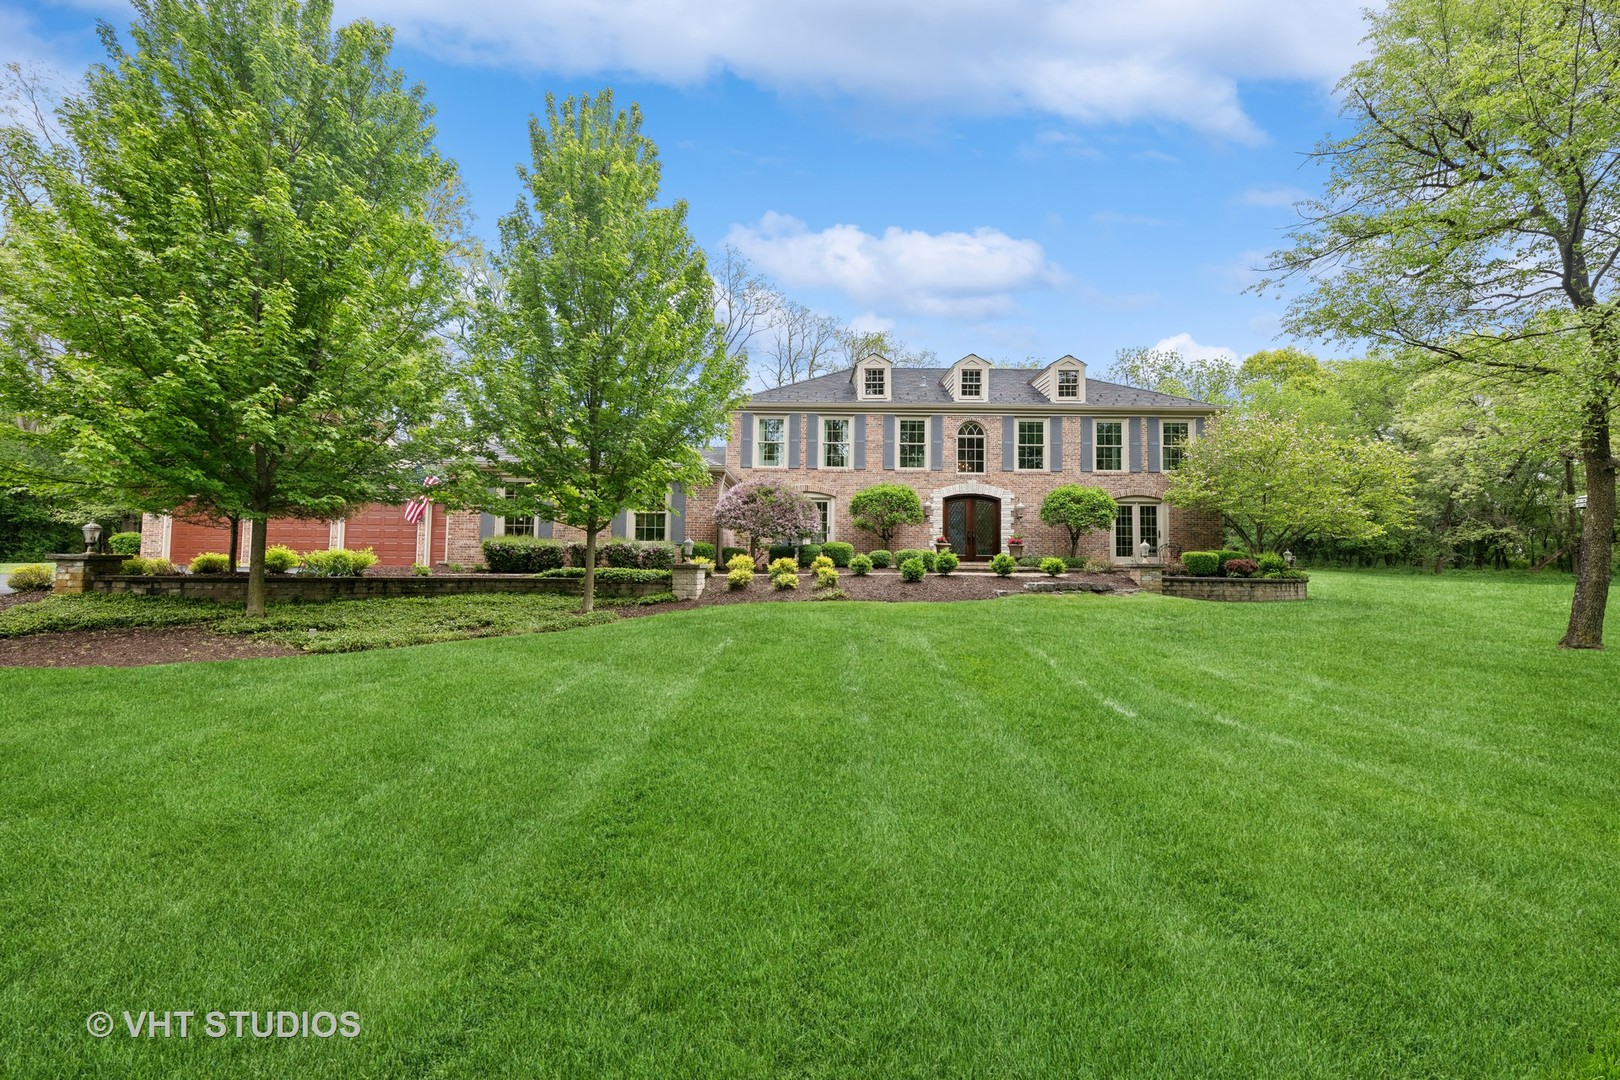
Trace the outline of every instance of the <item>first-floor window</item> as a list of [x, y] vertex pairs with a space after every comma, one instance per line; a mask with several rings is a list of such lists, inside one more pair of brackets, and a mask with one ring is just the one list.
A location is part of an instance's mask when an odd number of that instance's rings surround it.
[[1114, 529], [1114, 556], [1119, 559], [1134, 559], [1138, 557], [1141, 544], [1147, 543], [1150, 558], [1160, 554], [1160, 508], [1158, 504], [1145, 504], [1121, 503], [1118, 507]]
[[1123, 422], [1104, 422], [1100, 421], [1095, 424], [1095, 470], [1100, 471], [1123, 471]]
[[1182, 463], [1190, 436], [1189, 424], [1185, 422], [1163, 422], [1162, 427], [1163, 467], [1166, 472], [1178, 468]]
[[666, 511], [650, 511], [648, 512], [635, 512], [634, 517], [634, 539], [638, 541], [666, 541], [668, 531], [668, 516]]
[[830, 498], [818, 498], [812, 499], [817, 511], [819, 519], [819, 533], [814, 539], [815, 543], [825, 543], [833, 538], [833, 523], [832, 502]]
[[824, 419], [823, 468], [847, 468], [850, 464], [850, 420], [843, 418]]
[[762, 467], [782, 467], [785, 463], [785, 419], [778, 417], [762, 418], [758, 421], [758, 464]]
[[[504, 517], [502, 527], [502, 534], [509, 536], [532, 536], [535, 532], [536, 521], [532, 515]], [[503, 486], [502, 497], [510, 499], [519, 495], [531, 485], [524, 483], [514, 483]]]
[[919, 419], [902, 419], [899, 423], [899, 469], [923, 469], [927, 467], [927, 429], [928, 421]]
[[1045, 468], [1045, 448], [1046, 422], [1039, 420], [1034, 421], [1020, 420], [1017, 424], [1017, 468], [1021, 470], [1039, 470]]

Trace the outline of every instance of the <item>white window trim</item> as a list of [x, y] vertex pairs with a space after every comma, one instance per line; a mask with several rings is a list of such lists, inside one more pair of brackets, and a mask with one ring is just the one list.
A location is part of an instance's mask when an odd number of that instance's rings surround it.
[[1149, 506], [1156, 508], [1158, 542], [1152, 560], [1162, 563], [1169, 529], [1169, 505], [1163, 501], [1146, 498], [1125, 498], [1118, 500], [1118, 507], [1131, 510], [1132, 534], [1132, 553], [1128, 556], [1118, 556], [1115, 546], [1116, 540], [1114, 526], [1109, 527], [1107, 540], [1111, 561], [1121, 564], [1135, 562], [1137, 558], [1135, 550], [1141, 541], [1140, 507]]
[[1167, 461], [1170, 445], [1164, 429], [1167, 424], [1185, 425], [1187, 431], [1187, 438], [1181, 443], [1183, 456], [1197, 438], [1196, 424], [1190, 419], [1184, 421], [1179, 419], [1171, 420], [1160, 418], [1159, 430], [1160, 442], [1160, 469], [1165, 472], [1172, 471]]
[[[1053, 375], [1053, 401], [1071, 401], [1078, 402], [1082, 400], [1082, 382], [1078, 368], [1059, 368]], [[1073, 375], [1075, 379], [1075, 392], [1067, 395], [1063, 393], [1062, 379], [1064, 375]]]
[[[634, 541], [639, 541], [636, 519], [637, 515], [651, 516], [661, 514], [656, 510], [635, 510], [630, 512], [629, 526], [627, 539]], [[671, 512], [667, 504], [661, 512], [664, 522], [664, 538], [660, 541], [646, 541], [668, 543], [671, 535]]]
[[[541, 517], [537, 514], [531, 515], [531, 525], [528, 533], [506, 533], [507, 518], [503, 516], [496, 517], [498, 531], [497, 535], [503, 536], [512, 535], [516, 536], [527, 535], [538, 538]], [[500, 497], [504, 499], [510, 497], [510, 490], [512, 486], [527, 486], [527, 482], [519, 481], [513, 478], [505, 478], [500, 486]]]
[[[968, 419], [957, 425], [953, 443], [954, 471], [957, 476], [987, 476], [989, 472], [989, 464], [992, 448], [988, 427], [979, 419]], [[962, 462], [962, 428], [971, 422], [981, 430], [978, 437], [982, 439], [981, 469], [974, 471], [964, 471], [961, 466]]]
[[[865, 401], [887, 401], [890, 397], [891, 373], [886, 366], [875, 364], [869, 364], [861, 367], [858, 373], [859, 387], [859, 399]], [[872, 371], [878, 371], [883, 375], [884, 390], [880, 393], [870, 393], [867, 388], [867, 374]]]
[[[818, 454], [820, 459], [818, 464], [821, 469], [832, 471], [850, 471], [854, 469], [855, 427], [853, 416], [821, 416], [819, 422], [820, 426]], [[843, 443], [848, 447], [845, 457], [847, 464], [840, 466], [828, 465], [827, 460], [829, 441], [827, 435], [827, 424], [842, 420], [846, 425], [847, 436]]]
[[[789, 446], [790, 435], [788, 417], [784, 415], [760, 415], [755, 417], [755, 425], [753, 455], [753, 467], [774, 470], [788, 468]], [[773, 465], [763, 463], [762, 447], [768, 442], [761, 437], [765, 423], [772, 420], [781, 421], [782, 431], [780, 463]]]
[[830, 494], [810, 492], [805, 495], [813, 504], [823, 502], [827, 503], [828, 509], [826, 534], [822, 542], [836, 541], [836, 499]]
[[[932, 465], [931, 452], [930, 426], [932, 418], [897, 417], [895, 431], [895, 470], [902, 472], [928, 472]], [[923, 426], [922, 448], [923, 452], [923, 464], [919, 466], [905, 466], [901, 464], [903, 442], [902, 437], [903, 429], [902, 425], [908, 421], [921, 422]]]
[[[1125, 420], [1095, 420], [1093, 424], [1092, 455], [1092, 468], [1095, 473], [1125, 473], [1129, 471], [1129, 455], [1128, 451], [1129, 425]], [[1121, 433], [1120, 452], [1120, 466], [1116, 469], [1104, 469], [1099, 466], [1099, 451], [1102, 446], [1097, 428], [1102, 423], [1119, 424]]]
[[[1014, 471], [1030, 473], [1047, 471], [1048, 458], [1051, 440], [1050, 423], [1043, 419], [1014, 418]], [[1043, 430], [1043, 439], [1041, 447], [1041, 465], [1034, 467], [1025, 467], [1020, 464], [1020, 435], [1019, 426], [1025, 423], [1039, 423]]]
[[[988, 380], [985, 370], [977, 367], [968, 367], [958, 372], [957, 379], [957, 400], [978, 402], [985, 400]], [[977, 372], [979, 379], [979, 389], [977, 393], [969, 394], [964, 387], [964, 377], [970, 371]]]

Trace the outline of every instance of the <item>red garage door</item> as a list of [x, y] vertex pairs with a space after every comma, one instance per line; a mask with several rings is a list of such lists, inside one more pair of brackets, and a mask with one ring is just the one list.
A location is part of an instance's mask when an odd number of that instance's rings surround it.
[[[283, 545], [293, 549], [301, 554], [314, 550], [328, 550], [331, 546], [331, 526], [326, 520], [273, 519], [268, 522], [266, 546]], [[250, 542], [250, 531], [244, 522], [242, 558], [245, 568]]]
[[230, 531], [228, 526], [200, 520], [185, 519], [177, 516], [172, 519], [170, 536], [169, 559], [178, 565], [187, 565], [195, 555], [204, 552], [226, 553], [229, 548]]
[[348, 519], [345, 528], [345, 546], [352, 550], [372, 547], [381, 566], [409, 566], [417, 561], [418, 526], [405, 521], [403, 507], [372, 504]]

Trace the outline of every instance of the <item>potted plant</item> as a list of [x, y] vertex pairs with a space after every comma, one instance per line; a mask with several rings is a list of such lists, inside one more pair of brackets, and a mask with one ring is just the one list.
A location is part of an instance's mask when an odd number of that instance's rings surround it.
[[950, 541], [948, 537], [942, 536], [934, 538], [933, 545], [936, 553], [950, 550]]
[[1009, 552], [1015, 559], [1022, 557], [1024, 549], [1024, 538], [1016, 533], [1008, 539], [1007, 544]]

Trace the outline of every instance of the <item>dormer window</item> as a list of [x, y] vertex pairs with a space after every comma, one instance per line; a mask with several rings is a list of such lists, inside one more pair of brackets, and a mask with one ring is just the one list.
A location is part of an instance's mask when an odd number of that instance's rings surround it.
[[983, 394], [983, 371], [976, 368], [964, 368], [960, 373], [960, 398], [981, 398]]
[[863, 387], [865, 396], [869, 398], [883, 398], [886, 394], [886, 372], [884, 368], [875, 366], [865, 368]]
[[1056, 384], [1057, 388], [1057, 398], [1062, 399], [1079, 399], [1079, 372], [1074, 370], [1060, 370], [1057, 374]]

